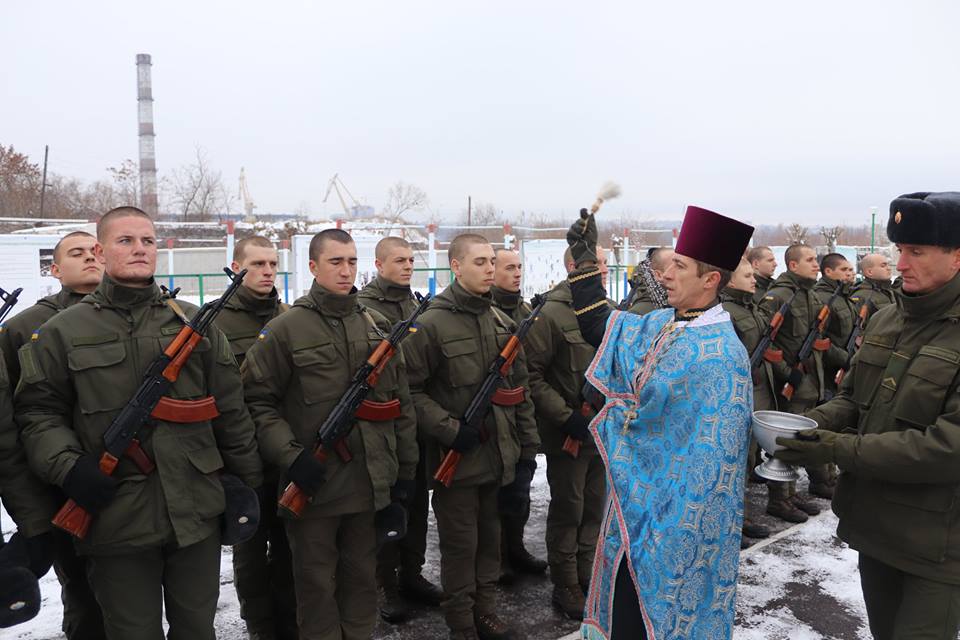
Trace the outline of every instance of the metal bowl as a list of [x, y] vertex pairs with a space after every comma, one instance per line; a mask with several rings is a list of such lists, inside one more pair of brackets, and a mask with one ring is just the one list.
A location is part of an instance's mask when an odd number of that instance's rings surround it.
[[[753, 415], [752, 431], [762, 449], [772, 456], [776, 451], [785, 448], [776, 444], [776, 438], [795, 438], [797, 432], [818, 427], [816, 421], [806, 417], [784, 412], [774, 411], [755, 411]], [[755, 468], [756, 474], [769, 480], [784, 482], [799, 480], [799, 475], [794, 467], [772, 457]]]

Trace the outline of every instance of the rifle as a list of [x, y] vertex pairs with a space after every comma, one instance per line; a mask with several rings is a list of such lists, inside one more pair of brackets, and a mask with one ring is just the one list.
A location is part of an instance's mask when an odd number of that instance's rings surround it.
[[771, 319], [755, 349], [751, 355], [750, 362], [751, 370], [756, 367], [762, 358], [767, 354], [768, 350], [772, 352], [767, 358], [772, 362], [778, 362], [782, 361], [782, 352], [775, 352], [770, 348], [776, 338], [786, 316], [790, 311], [792, 303], [799, 292], [799, 288], [787, 301], [783, 303]]
[[[146, 476], [156, 467], [140, 446], [138, 435], [151, 418], [177, 422], [193, 422], [212, 419], [219, 415], [214, 398], [209, 397], [196, 401], [173, 400], [165, 396], [177, 379], [183, 366], [225, 305], [239, 288], [247, 271], [235, 274], [227, 267], [223, 271], [232, 282], [219, 299], [203, 305], [191, 321], [187, 322], [163, 352], [149, 365], [137, 390], [109, 426], [103, 436], [104, 450], [99, 462], [100, 471], [109, 477], [115, 471], [121, 456], [127, 455]], [[82, 540], [87, 535], [93, 516], [70, 498], [51, 520], [54, 525]]]
[[1, 324], [8, 314], [17, 303], [19, 295], [23, 292], [23, 288], [18, 288], [9, 293], [0, 288], [0, 301], [2, 301], [2, 305], [0, 305], [0, 322]]
[[[842, 290], [842, 281], [831, 296], [818, 313], [812, 322], [810, 328], [798, 354], [795, 365], [792, 367], [792, 371], [799, 371], [801, 375], [804, 373], [803, 362], [809, 358], [814, 350], [823, 351], [829, 348], [829, 339], [825, 338], [826, 327], [830, 314], [830, 307]], [[792, 384], [788, 381], [780, 392], [789, 402], [795, 390]]]
[[[520, 323], [503, 348], [489, 367], [487, 375], [471, 401], [462, 419], [460, 428], [476, 429], [481, 435], [481, 440], [485, 441], [487, 436], [483, 422], [493, 403], [494, 396], [520, 352], [522, 341], [535, 321], [547, 300], [545, 295], [537, 295], [532, 299], [533, 307], [531, 314]], [[459, 451], [451, 449], [447, 453], [434, 475], [434, 479], [440, 482], [447, 487], [451, 486], [462, 455]]]
[[[370, 392], [374, 389], [383, 371], [394, 355], [398, 352], [401, 341], [409, 334], [416, 332], [415, 321], [427, 308], [431, 299], [430, 295], [422, 296], [416, 293], [419, 305], [409, 317], [395, 325], [388, 336], [384, 337], [364, 363], [355, 372], [349, 386], [318, 429], [317, 441], [313, 451], [314, 458], [324, 463], [328, 455], [326, 447], [333, 446], [344, 461], [349, 461], [351, 457], [343, 440], [351, 431], [360, 410]], [[289, 482], [278, 501], [278, 505], [295, 517], [299, 517], [308, 504], [310, 496], [294, 483]], [[389, 403], [370, 403], [374, 408], [387, 410], [395, 406], [399, 411], [399, 402], [394, 400]]]
[[858, 313], [854, 328], [846, 344], [847, 359], [843, 367], [839, 369], [835, 377], [835, 382], [838, 388], [851, 365], [852, 359], [859, 347], [861, 335], [865, 327], [866, 322], [871, 312], [872, 303], [868, 300], [861, 307]]
[[632, 306], [639, 294], [640, 290], [640, 281], [638, 277], [639, 273], [635, 273], [629, 280], [630, 289], [628, 293], [621, 302], [617, 305], [617, 309], [621, 311], [626, 311]]

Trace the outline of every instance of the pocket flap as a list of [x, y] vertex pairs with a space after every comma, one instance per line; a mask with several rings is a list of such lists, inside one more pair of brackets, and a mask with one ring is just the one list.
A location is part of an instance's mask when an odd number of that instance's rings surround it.
[[564, 336], [565, 341], [570, 344], [587, 344], [578, 328], [577, 330], [565, 331]]
[[960, 353], [950, 350], [932, 346], [924, 346], [920, 350], [908, 369], [907, 374], [921, 378], [940, 386], [949, 386], [960, 369]]
[[453, 357], [475, 353], [478, 349], [478, 344], [476, 338], [463, 338], [442, 343], [440, 348], [445, 357]]
[[891, 355], [892, 351], [889, 347], [877, 345], [869, 342], [864, 342], [858, 352], [858, 362], [879, 367], [886, 367]]
[[197, 470], [204, 474], [209, 474], [217, 471], [224, 466], [223, 460], [219, 451], [216, 447], [208, 447], [189, 451], [188, 450], [187, 455], [190, 461]]
[[884, 499], [890, 502], [926, 511], [942, 513], [950, 511], [955, 501], [956, 488], [952, 485], [909, 484], [883, 483], [881, 490], [881, 494]]
[[121, 363], [125, 358], [125, 346], [120, 343], [114, 343], [92, 348], [82, 348], [71, 351], [68, 355], [68, 366], [71, 371], [80, 371], [93, 368], [111, 366]]
[[328, 364], [334, 361], [336, 357], [336, 350], [332, 344], [327, 343], [308, 348], [293, 351], [291, 355], [294, 365], [298, 367], [305, 367]]

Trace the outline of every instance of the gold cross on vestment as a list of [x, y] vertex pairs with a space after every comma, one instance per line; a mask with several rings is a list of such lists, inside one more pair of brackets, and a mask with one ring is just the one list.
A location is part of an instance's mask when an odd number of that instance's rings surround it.
[[630, 422], [637, 417], [637, 412], [633, 409], [629, 409], [626, 413], [624, 422], [622, 430], [622, 435], [626, 435], [628, 431]]

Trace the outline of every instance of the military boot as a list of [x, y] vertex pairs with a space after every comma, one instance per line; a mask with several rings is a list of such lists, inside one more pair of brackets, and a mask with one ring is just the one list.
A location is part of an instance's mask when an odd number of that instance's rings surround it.
[[546, 571], [548, 564], [546, 561], [534, 556], [523, 546], [521, 541], [518, 547], [510, 546], [510, 563], [515, 570], [525, 573], [535, 575], [541, 575]]
[[477, 634], [480, 640], [518, 640], [519, 637], [517, 633], [494, 613], [475, 614]]
[[767, 527], [753, 522], [745, 518], [742, 525], [742, 535], [750, 538], [761, 539], [769, 537], [771, 531]]
[[449, 637], [450, 640], [478, 640], [477, 630], [473, 627], [467, 627], [467, 628], [451, 630]]
[[248, 640], [277, 640], [277, 637], [273, 629], [268, 627], [248, 626]]
[[399, 574], [399, 589], [400, 595], [407, 599], [426, 606], [434, 607], [439, 606], [443, 597], [443, 593], [442, 589], [430, 582], [420, 573], [413, 574], [405, 572], [402, 569]]
[[780, 500], [770, 500], [767, 505], [766, 512], [770, 515], [791, 523], [802, 523], [808, 520], [807, 514], [800, 510], [795, 506], [790, 498]]
[[397, 582], [396, 573], [391, 575], [381, 576], [379, 581], [378, 592], [378, 603], [379, 613], [382, 619], [391, 624], [396, 624], [407, 620], [409, 616], [409, 612], [405, 603], [400, 596]]
[[813, 501], [802, 497], [798, 493], [789, 498], [793, 505], [810, 516], [815, 516], [819, 514], [821, 510]]
[[580, 585], [554, 585], [552, 596], [552, 604], [567, 617], [574, 620], [582, 620], [585, 606], [585, 597]]
[[810, 483], [809, 488], [809, 492], [815, 496], [829, 500], [833, 498], [835, 484], [827, 483]]

